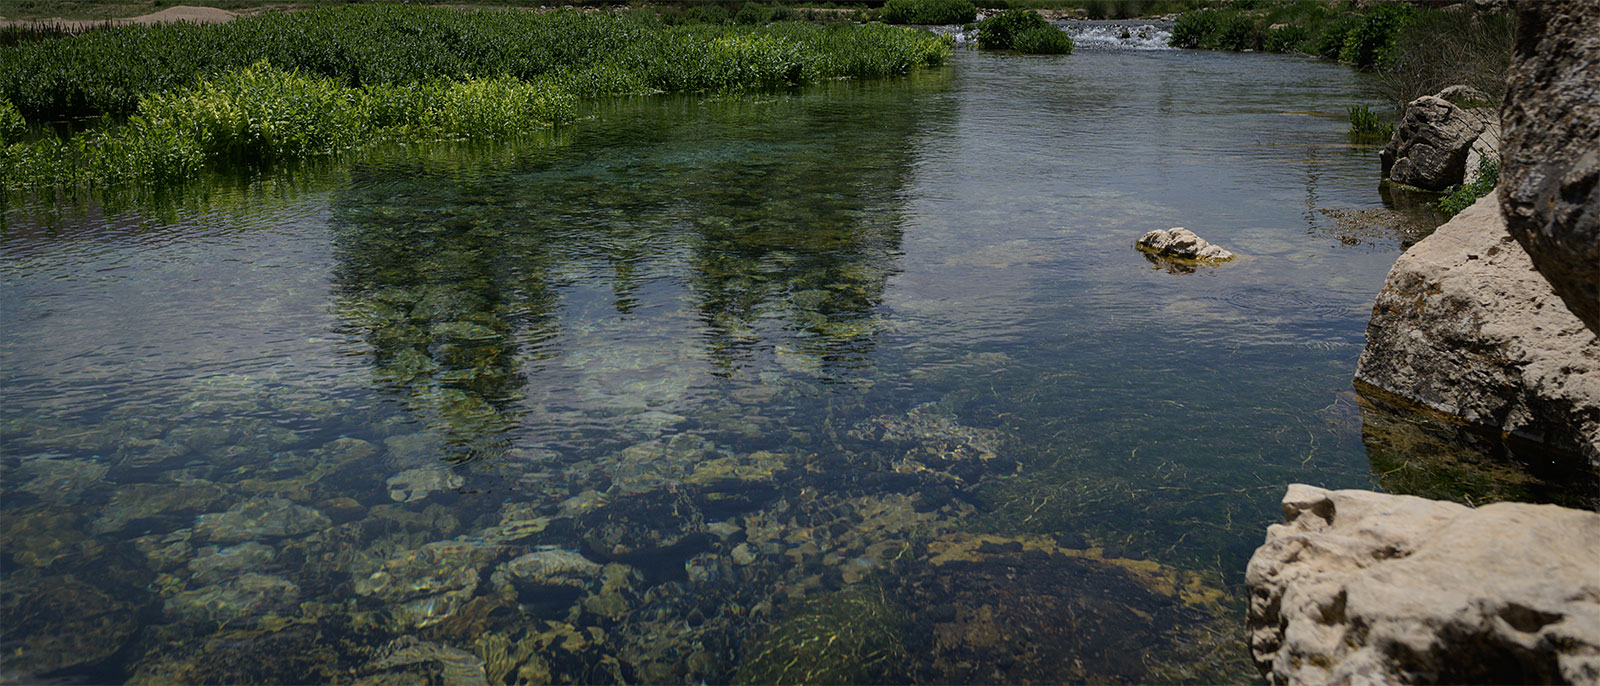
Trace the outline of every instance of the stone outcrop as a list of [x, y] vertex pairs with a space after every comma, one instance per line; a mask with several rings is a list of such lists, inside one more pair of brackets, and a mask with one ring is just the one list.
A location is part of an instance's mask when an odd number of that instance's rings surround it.
[[1169, 229], [1157, 229], [1149, 232], [1136, 241], [1136, 247], [1142, 251], [1153, 253], [1170, 258], [1194, 260], [1226, 261], [1233, 258], [1234, 254], [1205, 240], [1186, 228], [1176, 227]]
[[1437, 191], [1462, 182], [1470, 169], [1476, 169], [1467, 162], [1475, 147], [1490, 148], [1489, 140], [1479, 147], [1478, 139], [1490, 130], [1494, 148], [1498, 146], [1498, 127], [1495, 113], [1484, 101], [1476, 100], [1481, 94], [1465, 87], [1453, 86], [1436, 95], [1423, 96], [1408, 103], [1401, 122], [1380, 155], [1383, 176], [1395, 182], [1423, 189]]
[[1272, 526], [1248, 566], [1250, 647], [1258, 666], [1272, 684], [1503, 683], [1600, 683], [1600, 574], [1595, 567], [1600, 544], [1600, 514], [1548, 505], [1499, 503], [1475, 509], [1458, 504], [1362, 491], [1333, 491], [1297, 484], [1290, 486], [1282, 504], [1285, 523]]
[[1569, 307], [1592, 331], [1600, 331], [1600, 4], [1590, 0], [1541, 0], [1517, 3], [1519, 28], [1507, 95], [1501, 114], [1506, 137], [1499, 191], [1511, 232]]
[[1560, 451], [1587, 456], [1589, 464], [1600, 465], [1600, 347], [1594, 333], [1571, 313], [1507, 231], [1495, 197], [1489, 195], [1458, 215], [1399, 257], [1376, 301], [1367, 332], [1367, 345], [1358, 363], [1357, 380], [1484, 427], [1518, 435]]

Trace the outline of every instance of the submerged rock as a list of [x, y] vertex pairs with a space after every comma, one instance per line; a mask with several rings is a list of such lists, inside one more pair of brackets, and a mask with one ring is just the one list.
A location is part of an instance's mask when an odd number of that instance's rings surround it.
[[1495, 197], [1488, 195], [1399, 257], [1376, 301], [1367, 330], [1367, 344], [1358, 364], [1356, 380], [1494, 431], [1513, 433], [1568, 455], [1585, 454], [1591, 467], [1600, 465], [1600, 347], [1593, 332], [1573, 315], [1507, 232]]
[[914, 407], [903, 415], [887, 415], [869, 418], [858, 423], [849, 431], [849, 436], [856, 439], [885, 443], [905, 450], [890, 466], [895, 471], [907, 473], [929, 472], [971, 481], [989, 473], [1015, 471], [1017, 463], [1001, 456], [1002, 435], [996, 430], [979, 428], [963, 425], [932, 402]]
[[387, 479], [388, 495], [393, 501], [410, 502], [421, 499], [434, 492], [453, 490], [462, 486], [464, 482], [463, 478], [452, 470], [447, 468], [434, 468], [430, 469], [407, 469]]
[[248, 573], [220, 584], [182, 592], [167, 600], [165, 607], [167, 614], [179, 620], [214, 627], [228, 624], [236, 620], [274, 612], [285, 612], [293, 609], [298, 600], [299, 590], [297, 585], [280, 577]]
[[0, 587], [0, 639], [6, 647], [0, 654], [0, 683], [46, 683], [39, 675], [76, 666], [93, 664], [114, 655], [139, 629], [136, 608], [71, 575], [24, 580], [13, 572]]
[[1174, 227], [1170, 229], [1159, 229], [1148, 232], [1136, 242], [1136, 246], [1140, 251], [1170, 258], [1201, 261], [1225, 261], [1234, 258], [1234, 254], [1201, 238], [1191, 231], [1182, 227]]
[[1600, 683], [1600, 576], [1595, 573], [1596, 551], [1600, 551], [1600, 514], [1547, 505], [1498, 503], [1475, 509], [1457, 504], [1353, 490], [1332, 491], [1294, 483], [1283, 498], [1284, 524], [1273, 525], [1248, 566], [1250, 645], [1259, 668], [1273, 684], [1376, 683]]
[[504, 555], [501, 547], [468, 540], [447, 540], [427, 544], [419, 548], [401, 553], [384, 562], [382, 567], [366, 578], [356, 580], [353, 585], [355, 593], [390, 603], [388, 610], [392, 621], [399, 628], [425, 627], [445, 620], [462, 607], [473, 595], [479, 585], [483, 570]]
[[120, 486], [114, 491], [109, 502], [103, 509], [93, 524], [93, 531], [98, 534], [120, 531], [133, 522], [153, 518], [201, 512], [216, 505], [228, 495], [222, 486], [204, 480], [192, 480], [178, 483], [139, 483]]
[[332, 527], [332, 520], [313, 508], [298, 505], [284, 498], [256, 498], [235, 505], [226, 512], [200, 515], [195, 522], [194, 533], [197, 538], [220, 543], [239, 542], [304, 534]]
[[548, 550], [526, 554], [502, 564], [492, 577], [492, 582], [497, 586], [513, 586], [521, 590], [536, 590], [565, 588], [582, 589], [599, 579], [605, 567], [589, 560], [577, 552], [562, 550]]
[[272, 547], [254, 541], [232, 546], [219, 548], [210, 545], [197, 551], [193, 559], [188, 562], [187, 567], [195, 583], [212, 584], [220, 583], [244, 573], [260, 571], [273, 562], [277, 553]]
[[452, 686], [474, 686], [487, 684], [483, 661], [472, 653], [447, 646], [423, 641], [411, 636], [402, 636], [383, 648], [380, 655], [364, 668], [369, 674], [354, 683], [366, 686], [417, 684], [446, 684]]
[[[911, 610], [905, 641], [909, 675], [896, 681], [924, 683], [1146, 683], [1157, 679], [1151, 669], [1162, 663], [1174, 634], [1188, 627], [1224, 631], [1234, 623], [1222, 602], [1225, 594], [1218, 580], [1151, 561], [1113, 557], [1096, 548], [1065, 548], [1046, 536], [1005, 536], [952, 533], [928, 542], [929, 557], [908, 572], [906, 599]], [[1214, 654], [1207, 659], [1221, 665], [1216, 673], [1191, 677], [1198, 682], [1238, 683], [1248, 676], [1247, 660], [1240, 645], [1236, 655]]]

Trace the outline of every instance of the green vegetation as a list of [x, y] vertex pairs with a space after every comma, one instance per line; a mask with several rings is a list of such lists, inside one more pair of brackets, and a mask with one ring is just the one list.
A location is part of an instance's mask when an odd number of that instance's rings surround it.
[[1250, 50], [1305, 54], [1338, 60], [1378, 74], [1379, 87], [1398, 111], [1413, 99], [1459, 83], [1471, 85], [1498, 99], [1503, 93], [1514, 37], [1514, 17], [1508, 12], [1444, 11], [1401, 2], [1380, 2], [1363, 9], [1351, 3], [1333, 3], [1320, 0], [1242, 0], [1217, 9], [1201, 9], [1183, 13], [1175, 24], [1171, 44], [1176, 47], [1243, 51]]
[[1034, 11], [1021, 9], [1013, 9], [1003, 11], [979, 23], [978, 45], [985, 49], [1015, 49], [1026, 54], [1069, 54], [1073, 48], [1073, 42], [1067, 34], [1051, 25]]
[[1418, 11], [1414, 5], [1389, 2], [1376, 4], [1346, 35], [1338, 59], [1363, 69], [1371, 69], [1383, 66], [1396, 43], [1399, 35], [1415, 18]]
[[1499, 180], [1499, 162], [1491, 156], [1485, 155], [1480, 162], [1476, 179], [1470, 183], [1453, 185], [1445, 190], [1445, 195], [1437, 201], [1436, 206], [1446, 217], [1454, 216], [1494, 190]]
[[1393, 135], [1394, 123], [1383, 119], [1378, 115], [1372, 112], [1367, 105], [1354, 105], [1347, 109], [1351, 125], [1350, 136], [1354, 139], [1368, 142], [1388, 140]]
[[880, 16], [883, 21], [892, 24], [921, 24], [925, 25], [964, 24], [976, 20], [976, 6], [969, 0], [888, 0], [881, 9]]
[[790, 608], [762, 634], [748, 641], [734, 681], [741, 684], [813, 684], [880, 683], [897, 681], [895, 670], [906, 657], [906, 650], [901, 641], [906, 619], [904, 610], [881, 589], [871, 584], [858, 584], [838, 591], [826, 592], [808, 597]]
[[0, 173], [7, 188], [185, 177], [213, 164], [266, 163], [330, 155], [383, 140], [500, 137], [549, 125], [569, 116], [577, 97], [660, 91], [719, 91], [782, 88], [842, 77], [867, 78], [906, 73], [917, 66], [942, 63], [951, 49], [945, 40], [924, 32], [882, 26], [779, 24], [761, 27], [704, 24], [667, 27], [652, 13], [609, 13], [482, 11], [379, 5], [267, 15], [212, 27], [185, 25], [119, 28], [0, 49], [0, 97], [16, 107], [0, 109], [8, 141], [15, 138], [16, 114], [36, 122], [64, 116], [104, 116], [106, 124], [66, 140], [44, 131], [36, 140], [13, 143], [0, 152]]
[[1068, 54], [1072, 52], [1074, 44], [1070, 36], [1064, 32], [1052, 26], [1044, 26], [1025, 30], [1015, 36], [1013, 40], [1013, 47], [1024, 54]]
[[0, 99], [0, 144], [13, 142], [21, 139], [26, 132], [26, 123], [19, 111], [13, 106], [9, 100]]

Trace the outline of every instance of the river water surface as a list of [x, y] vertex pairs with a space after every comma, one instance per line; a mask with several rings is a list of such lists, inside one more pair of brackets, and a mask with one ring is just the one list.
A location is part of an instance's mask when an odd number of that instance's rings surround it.
[[[1254, 677], [1242, 647], [1242, 570], [1288, 482], [1369, 488], [1379, 484], [1350, 382], [1373, 298], [1401, 247], [1433, 225], [1383, 208], [1374, 149], [1349, 142], [1343, 108], [1365, 98], [1360, 75], [1335, 64], [1285, 56], [1089, 49], [1061, 58], [958, 52], [951, 66], [893, 81], [833, 84], [780, 95], [646, 97], [596, 105], [575, 125], [516, 144], [384, 150], [334, 165], [209, 182], [161, 196], [9, 205], [0, 244], [3, 418], [3, 674], [6, 681], [372, 683], [1235, 681]], [[1180, 224], [1242, 256], [1216, 268], [1151, 262], [1131, 246], [1141, 233]]]

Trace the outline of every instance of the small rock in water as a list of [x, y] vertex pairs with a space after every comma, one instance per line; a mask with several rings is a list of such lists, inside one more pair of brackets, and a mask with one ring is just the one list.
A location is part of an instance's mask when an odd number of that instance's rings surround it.
[[1142, 251], [1155, 253], [1170, 258], [1198, 260], [1227, 261], [1233, 258], [1234, 254], [1209, 242], [1183, 227], [1176, 227], [1165, 230], [1155, 230], [1146, 234], [1137, 241], [1136, 247]]
[[408, 469], [397, 474], [387, 480], [388, 494], [391, 499], [400, 502], [410, 502], [421, 499], [433, 492], [450, 490], [460, 487], [464, 482], [461, 476], [448, 469]]

